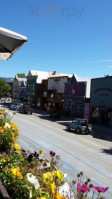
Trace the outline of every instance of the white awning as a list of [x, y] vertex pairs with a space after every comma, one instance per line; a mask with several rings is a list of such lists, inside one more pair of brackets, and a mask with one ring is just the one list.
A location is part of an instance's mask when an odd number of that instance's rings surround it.
[[22, 35], [4, 28], [0, 27], [0, 60], [6, 60], [10, 59], [15, 52], [27, 42], [27, 37], [26, 37]]

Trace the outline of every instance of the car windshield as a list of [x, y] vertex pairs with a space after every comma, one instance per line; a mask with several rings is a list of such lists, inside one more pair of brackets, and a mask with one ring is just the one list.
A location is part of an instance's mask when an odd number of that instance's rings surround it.
[[79, 124], [82, 126], [87, 125], [87, 121], [85, 120], [81, 120], [83, 121], [79, 121]]
[[72, 121], [73, 123], [77, 123], [77, 121], [75, 120]]

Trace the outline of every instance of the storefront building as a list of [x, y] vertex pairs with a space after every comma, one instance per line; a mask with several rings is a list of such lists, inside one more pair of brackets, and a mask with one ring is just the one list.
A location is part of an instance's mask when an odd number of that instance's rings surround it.
[[68, 114], [73, 115], [73, 117], [79, 118], [83, 118], [89, 120], [89, 109], [90, 91], [90, 79], [82, 78], [76, 77], [78, 76], [73, 75], [71, 79], [65, 84], [64, 101], [64, 113], [68, 115]]
[[16, 101], [20, 100], [24, 101], [26, 99], [27, 91], [27, 79], [25, 78], [20, 78], [16, 75], [13, 82], [12, 88], [12, 92], [13, 100]]
[[39, 103], [37, 99], [37, 92], [38, 94], [37, 89], [37, 84], [42, 84], [42, 80], [45, 79], [47, 79], [50, 75], [52, 73], [41, 71], [30, 70], [27, 76], [27, 99], [32, 106], [34, 106], [38, 103]]
[[112, 76], [104, 76], [106, 77], [96, 78], [91, 80], [91, 87], [90, 104], [90, 113], [91, 121], [95, 123], [98, 123], [110, 126], [112, 126]]

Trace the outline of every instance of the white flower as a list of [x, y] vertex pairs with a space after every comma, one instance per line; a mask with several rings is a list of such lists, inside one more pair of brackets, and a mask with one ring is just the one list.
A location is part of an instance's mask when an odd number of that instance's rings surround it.
[[10, 120], [13, 116], [13, 113], [8, 111], [9, 110], [5, 110], [4, 112], [4, 116], [7, 120], [9, 118]]
[[8, 127], [9, 129], [10, 127], [9, 123], [6, 122], [4, 126], [6, 129]]
[[65, 173], [64, 176], [65, 179], [67, 177], [67, 173]]
[[70, 189], [69, 185], [66, 181], [62, 186], [59, 187], [59, 193], [62, 195], [64, 192], [69, 193]]
[[70, 199], [74, 199], [74, 195], [72, 191], [71, 192], [70, 187], [68, 183], [66, 182], [61, 186], [59, 188], [59, 193], [64, 196]]
[[37, 178], [31, 173], [27, 173], [26, 176], [27, 180], [32, 184], [33, 184], [36, 190], [39, 189], [40, 185]]

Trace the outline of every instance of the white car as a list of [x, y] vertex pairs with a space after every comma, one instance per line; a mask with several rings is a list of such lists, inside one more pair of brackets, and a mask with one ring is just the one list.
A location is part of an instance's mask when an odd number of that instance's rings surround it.
[[5, 102], [12, 102], [12, 98], [10, 97], [6, 97], [5, 100]]
[[1, 98], [0, 101], [3, 102], [4, 102], [5, 98]]
[[75, 119], [71, 122], [66, 124], [66, 129], [69, 130], [73, 129], [78, 133], [88, 134], [92, 132], [92, 125], [88, 123], [89, 122], [85, 119], [81, 119], [77, 118]]

